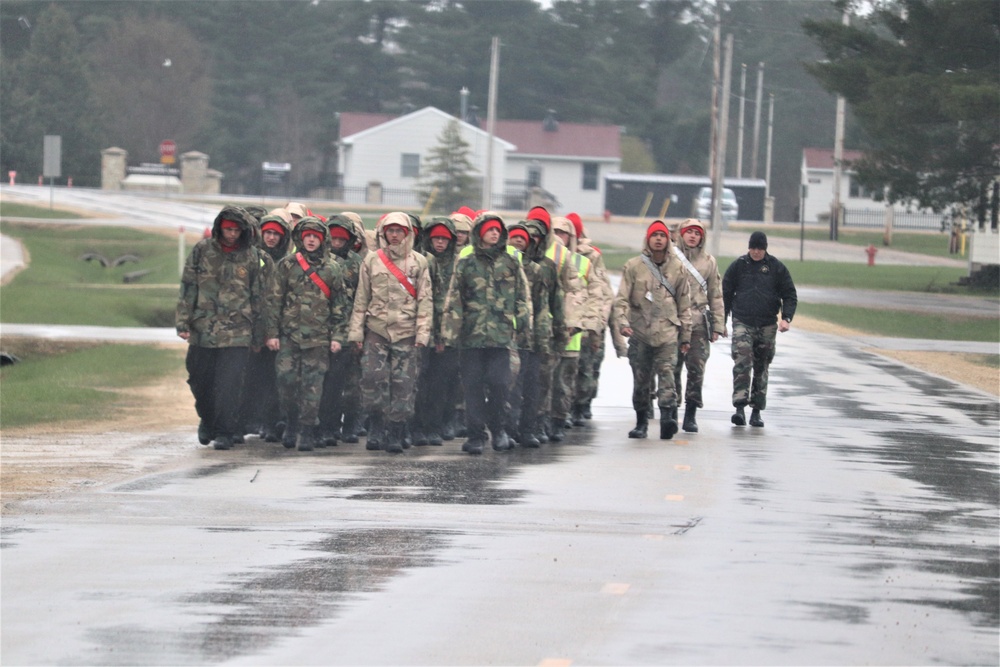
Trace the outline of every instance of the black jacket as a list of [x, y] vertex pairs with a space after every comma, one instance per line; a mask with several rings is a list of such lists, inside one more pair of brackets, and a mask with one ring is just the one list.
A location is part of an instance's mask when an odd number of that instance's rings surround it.
[[734, 319], [751, 326], [759, 327], [775, 324], [780, 311], [783, 320], [792, 321], [797, 305], [797, 293], [789, 272], [782, 262], [767, 253], [761, 262], [754, 262], [748, 254], [736, 259], [727, 269], [722, 281], [722, 291], [726, 317], [731, 313]]

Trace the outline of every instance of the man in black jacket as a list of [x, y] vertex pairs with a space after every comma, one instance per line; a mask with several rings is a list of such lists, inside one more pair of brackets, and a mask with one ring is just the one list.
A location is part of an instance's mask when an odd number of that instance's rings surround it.
[[733, 403], [736, 410], [731, 420], [737, 426], [746, 426], [745, 406], [751, 406], [750, 426], [764, 427], [760, 412], [765, 409], [769, 366], [774, 357], [776, 333], [788, 331], [797, 306], [797, 293], [790, 274], [784, 264], [767, 253], [767, 239], [764, 233], [757, 231], [750, 236], [748, 253], [740, 257], [729, 266], [722, 280], [722, 291], [726, 317], [732, 313]]

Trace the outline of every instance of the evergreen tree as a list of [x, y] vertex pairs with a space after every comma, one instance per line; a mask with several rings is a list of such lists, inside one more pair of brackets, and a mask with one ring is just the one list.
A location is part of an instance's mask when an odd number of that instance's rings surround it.
[[471, 174], [475, 170], [469, 159], [469, 144], [462, 137], [458, 121], [452, 120], [446, 125], [438, 139], [438, 144], [430, 150], [421, 167], [419, 183], [416, 189], [424, 206], [433, 197], [431, 204], [431, 211], [449, 213], [464, 205], [469, 205], [481, 199], [481, 193], [477, 191], [477, 180]]
[[828, 61], [809, 65], [808, 70], [829, 90], [843, 95], [871, 142], [862, 160], [852, 166], [863, 184], [878, 193], [886, 185], [891, 201], [916, 200], [920, 205], [940, 210], [956, 202], [978, 204], [982, 216], [984, 196], [998, 172], [1000, 161], [1000, 7], [996, 0], [900, 0], [875, 12], [867, 19], [846, 27], [838, 21], [809, 21], [803, 25], [825, 51]]

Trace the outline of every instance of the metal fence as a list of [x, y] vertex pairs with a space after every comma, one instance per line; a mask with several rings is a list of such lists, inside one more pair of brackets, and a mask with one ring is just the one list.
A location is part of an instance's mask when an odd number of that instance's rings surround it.
[[[943, 215], [930, 213], [903, 213], [895, 211], [893, 221], [893, 229], [906, 230], [943, 231], [945, 223]], [[851, 209], [845, 208], [843, 224], [844, 228], [875, 229], [882, 229], [885, 225], [886, 209]]]

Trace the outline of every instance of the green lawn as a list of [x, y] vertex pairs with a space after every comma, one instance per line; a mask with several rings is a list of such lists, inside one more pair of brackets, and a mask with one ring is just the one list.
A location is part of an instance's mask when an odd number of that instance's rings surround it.
[[[888, 247], [894, 250], [940, 257], [962, 258], [960, 255], [949, 254], [949, 234], [937, 232], [893, 232], [892, 243]], [[865, 247], [872, 245], [879, 249], [883, 248], [883, 232], [879, 230], [840, 230], [839, 243], [847, 245]], [[800, 228], [790, 225], [786, 227], [769, 227], [766, 232], [768, 236], [801, 239]], [[829, 241], [829, 230], [811, 227], [805, 229], [805, 239], [815, 241]]]
[[0, 393], [0, 427], [7, 428], [67, 420], [98, 420], [108, 418], [129, 400], [128, 388], [148, 383], [183, 365], [183, 351], [138, 345], [50, 344], [38, 345], [32, 340], [4, 339], [4, 349], [17, 355], [21, 361], [0, 370], [0, 381], [4, 390]]
[[[10, 284], [4, 286], [0, 317], [4, 322], [122, 326], [172, 326], [179, 284], [177, 242], [165, 236], [125, 228], [88, 226], [82, 227], [0, 223], [0, 231], [23, 242], [30, 256], [30, 268], [18, 274]], [[137, 257], [137, 262], [126, 262], [117, 267], [104, 267], [97, 260], [85, 261], [79, 258], [87, 254], [98, 254], [112, 261], [127, 254]], [[123, 275], [138, 270], [150, 270], [137, 283], [125, 285]]]
[[799, 302], [796, 313], [878, 336], [948, 340], [972, 341], [1000, 343], [1000, 318], [965, 317], [953, 315], [940, 315], [889, 310], [883, 310], [828, 304], [812, 304]]
[[5, 216], [25, 218], [59, 219], [82, 218], [79, 214], [56, 208], [43, 207], [16, 202], [0, 201], [0, 216]]

